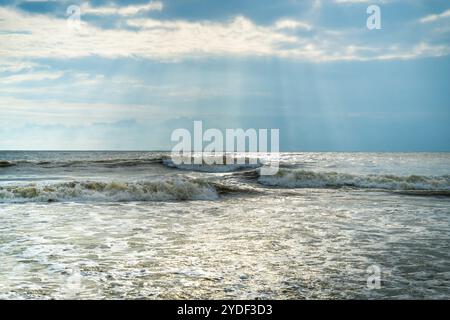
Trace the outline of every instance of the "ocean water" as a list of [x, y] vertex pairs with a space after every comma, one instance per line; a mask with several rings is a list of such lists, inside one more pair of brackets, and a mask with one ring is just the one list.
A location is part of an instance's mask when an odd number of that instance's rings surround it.
[[450, 298], [450, 153], [281, 153], [280, 171], [274, 176], [259, 176], [259, 165], [173, 165], [167, 152], [19, 152], [0, 151], [0, 298], [39, 299], [93, 298], [120, 299], [207, 299], [218, 298], [241, 299], [379, 299]]

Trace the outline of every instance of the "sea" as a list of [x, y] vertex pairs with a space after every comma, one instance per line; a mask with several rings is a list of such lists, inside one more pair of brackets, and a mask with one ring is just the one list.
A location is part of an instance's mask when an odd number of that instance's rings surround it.
[[168, 152], [56, 151], [0, 151], [0, 299], [450, 299], [450, 153], [314, 153], [310, 152], [280, 153], [278, 172], [274, 175], [261, 175], [266, 159], [239, 154], [233, 156], [246, 158], [238, 164], [175, 164]]

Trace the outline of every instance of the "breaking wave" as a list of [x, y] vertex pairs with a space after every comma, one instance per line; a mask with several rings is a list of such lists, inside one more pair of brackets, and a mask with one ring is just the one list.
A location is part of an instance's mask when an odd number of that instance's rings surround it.
[[178, 178], [170, 178], [172, 179], [130, 182], [111, 182], [89, 181], [74, 181], [61, 183], [43, 184], [13, 185], [0, 186], [0, 203], [11, 203], [69, 201], [93, 201], [97, 202], [101, 201], [110, 202], [145, 201], [171, 201], [194, 200], [214, 200], [219, 198], [219, 194], [212, 184], [198, 179]]
[[435, 194], [441, 193], [450, 195], [450, 175], [438, 176], [424, 176], [414, 175], [406, 176], [384, 175], [360, 175], [332, 172], [316, 172], [297, 169], [280, 169], [276, 175], [270, 176], [259, 176], [258, 182], [267, 186], [273, 186], [287, 188], [338, 188], [347, 187], [406, 191], [429, 191]]
[[0, 160], [0, 168], [5, 167], [3, 168], [9, 167], [16, 166], [52, 168], [65, 167], [85, 167], [100, 166], [110, 168], [126, 167], [139, 166], [151, 165], [153, 164], [162, 163], [162, 157], [156, 158], [117, 159], [93, 160], [76, 160], [54, 161], [38, 161], [28, 160], [8, 161]]
[[6, 161], [0, 160], [0, 168], [3, 167], [7, 167], [14, 166], [15, 164], [9, 161]]
[[222, 161], [223, 164], [215, 163], [214, 164], [212, 160], [210, 164], [203, 160], [201, 164], [194, 164], [194, 157], [191, 158], [184, 162], [186, 163], [175, 164], [172, 159], [168, 158], [162, 160], [162, 163], [168, 167], [175, 168], [181, 170], [202, 172], [213, 173], [223, 173], [239, 171], [258, 168], [262, 165], [259, 159], [251, 159], [247, 157], [240, 158], [234, 157], [233, 158], [234, 163], [228, 164], [225, 156]]

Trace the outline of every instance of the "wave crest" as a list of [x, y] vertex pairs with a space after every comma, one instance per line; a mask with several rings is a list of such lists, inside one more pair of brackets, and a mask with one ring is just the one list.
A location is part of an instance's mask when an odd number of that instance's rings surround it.
[[127, 182], [76, 181], [48, 184], [37, 184], [4, 186], [0, 187], [0, 203], [5, 202], [42, 202], [65, 201], [103, 201], [107, 202], [140, 201], [214, 200], [218, 198], [218, 192], [212, 185], [207, 182], [196, 179], [180, 178], [173, 178], [171, 179], [149, 181]]
[[396, 190], [418, 190], [441, 191], [450, 192], [450, 175], [440, 176], [422, 176], [414, 175], [406, 176], [384, 175], [360, 175], [332, 172], [316, 172], [297, 169], [280, 169], [276, 175], [270, 176], [261, 176], [257, 179], [262, 185], [275, 186], [287, 188], [334, 188], [349, 187], [375, 189]]
[[22, 160], [10, 161], [0, 160], [0, 168], [13, 167], [11, 166], [28, 167], [58, 168], [75, 167], [90, 167], [97, 166], [109, 168], [131, 167], [136, 166], [143, 166], [157, 164], [163, 162], [161, 157], [152, 158], [116, 159], [90, 160], [64, 160], [60, 161], [48, 160], [43, 161], [31, 160]]
[[0, 160], [0, 168], [3, 167], [10, 167], [16, 165], [13, 163], [8, 161]]
[[213, 163], [212, 160], [210, 165], [204, 160], [205, 156], [201, 156], [203, 157], [201, 164], [195, 164], [194, 161], [195, 157], [191, 157], [187, 159], [187, 163], [176, 164], [169, 158], [163, 159], [162, 162], [165, 166], [181, 170], [202, 172], [211, 173], [223, 173], [240, 171], [248, 169], [254, 169], [260, 167], [262, 165], [259, 159], [252, 159], [248, 157], [231, 157], [233, 163], [229, 163], [232, 161], [227, 160], [226, 156], [223, 156], [222, 163], [224, 164]]

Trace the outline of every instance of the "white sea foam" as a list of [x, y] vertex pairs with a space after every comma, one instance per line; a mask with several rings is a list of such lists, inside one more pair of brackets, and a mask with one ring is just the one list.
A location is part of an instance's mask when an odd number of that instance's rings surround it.
[[147, 181], [125, 182], [75, 181], [60, 183], [47, 183], [20, 185], [7, 185], [0, 187], [0, 203], [11, 202], [17, 203], [24, 202], [79, 201], [103, 201], [108, 202], [115, 201], [119, 202], [130, 201], [160, 201], [183, 200], [214, 200], [218, 198], [218, 193], [214, 187], [207, 182], [196, 179], [183, 178], [175, 178]]
[[276, 175], [270, 176], [261, 176], [257, 179], [262, 185], [275, 186], [287, 188], [333, 188], [348, 187], [393, 190], [418, 190], [441, 191], [450, 191], [450, 175], [438, 176], [425, 176], [413, 175], [407, 176], [385, 175], [357, 175], [344, 173], [330, 172], [318, 172], [295, 169], [281, 169]]

